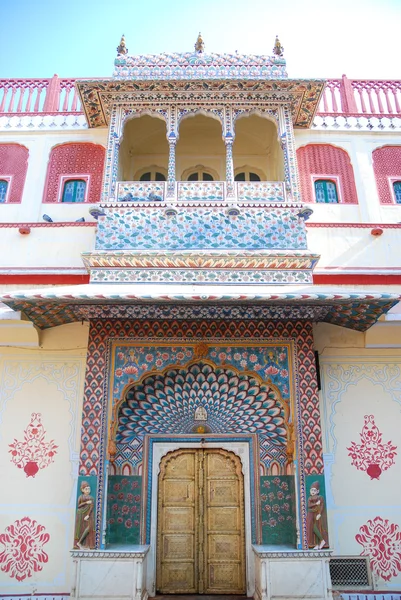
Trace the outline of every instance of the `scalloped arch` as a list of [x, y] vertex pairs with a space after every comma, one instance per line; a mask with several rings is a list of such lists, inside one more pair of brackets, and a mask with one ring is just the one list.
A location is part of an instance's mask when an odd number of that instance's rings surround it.
[[285, 446], [287, 440], [286, 409], [277, 390], [267, 383], [248, 373], [240, 373], [231, 367], [216, 366], [204, 361], [198, 361], [186, 367], [170, 367], [162, 373], [153, 373], [146, 376], [139, 382], [128, 388], [120, 405], [116, 425], [116, 443], [130, 442], [135, 435], [164, 433], [175, 434], [191, 433], [196, 422], [194, 412], [201, 406], [207, 413], [207, 425], [213, 433], [263, 433], [269, 437], [272, 443]]

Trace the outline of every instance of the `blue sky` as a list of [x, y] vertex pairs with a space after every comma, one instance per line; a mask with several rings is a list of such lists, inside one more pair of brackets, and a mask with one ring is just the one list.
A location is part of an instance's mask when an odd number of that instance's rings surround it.
[[270, 54], [277, 33], [284, 47], [290, 77], [328, 77], [339, 78], [344, 73], [351, 78], [386, 78], [401, 79], [400, 54], [401, 0], [200, 0], [193, 2], [178, 0], [68, 0], [0, 0], [0, 11], [2, 27], [0, 39], [0, 77], [50, 77], [56, 73], [62, 77], [108, 77], [112, 74], [114, 58], [121, 34], [125, 33], [129, 54], [144, 54], [177, 51], [192, 51], [198, 32], [202, 32], [207, 51]]

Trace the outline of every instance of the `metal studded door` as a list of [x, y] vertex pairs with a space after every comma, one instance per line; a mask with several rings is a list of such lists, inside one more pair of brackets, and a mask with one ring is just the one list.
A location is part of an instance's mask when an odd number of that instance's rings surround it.
[[157, 589], [159, 593], [214, 594], [245, 594], [245, 562], [243, 477], [239, 458], [232, 453], [221, 449], [182, 449], [163, 457], [159, 479], [158, 517], [157, 578]]

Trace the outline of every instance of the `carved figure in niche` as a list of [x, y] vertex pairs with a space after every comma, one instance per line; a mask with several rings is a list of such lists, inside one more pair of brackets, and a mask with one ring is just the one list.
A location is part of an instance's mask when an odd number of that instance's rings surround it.
[[307, 531], [308, 547], [315, 549], [321, 549], [328, 546], [327, 520], [324, 502], [324, 498], [320, 494], [320, 487], [319, 482], [315, 482], [310, 489], [310, 496], [308, 500], [307, 527]]
[[206, 409], [202, 406], [198, 406], [195, 411], [194, 420], [197, 421], [206, 421], [208, 417]]
[[93, 549], [95, 545], [94, 516], [94, 498], [90, 494], [90, 487], [87, 481], [82, 481], [80, 488], [82, 493], [78, 499], [75, 527], [74, 548], [83, 549]]

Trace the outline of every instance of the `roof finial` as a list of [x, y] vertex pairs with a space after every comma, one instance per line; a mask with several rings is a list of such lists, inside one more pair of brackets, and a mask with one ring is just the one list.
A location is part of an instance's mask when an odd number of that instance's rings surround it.
[[195, 52], [201, 53], [204, 52], [205, 45], [201, 34], [199, 31], [199, 34], [197, 38], [197, 40], [194, 47], [195, 47]]
[[120, 55], [125, 55], [128, 53], [128, 49], [126, 46], [124, 33], [122, 35], [119, 46], [117, 48], [117, 54]]
[[273, 48], [273, 52], [276, 56], [281, 57], [283, 56], [284, 48], [281, 44], [277, 35], [276, 36], [275, 43]]

